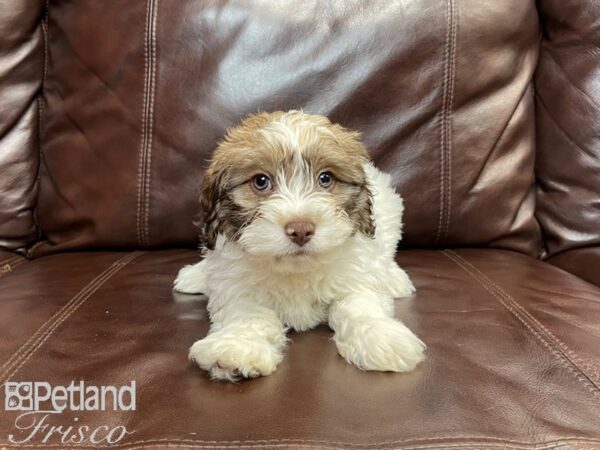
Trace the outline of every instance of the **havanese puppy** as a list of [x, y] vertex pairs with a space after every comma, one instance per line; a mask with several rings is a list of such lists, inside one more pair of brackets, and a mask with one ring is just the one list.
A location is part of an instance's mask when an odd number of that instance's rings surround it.
[[394, 318], [394, 298], [408, 296], [415, 292], [412, 281], [393, 259], [401, 234], [403, 201], [392, 187], [390, 177], [374, 167], [357, 133], [330, 122], [327, 118], [298, 111], [278, 112], [251, 115], [238, 126], [230, 129], [216, 150], [204, 178], [201, 194], [200, 229], [202, 262], [181, 268], [174, 285], [175, 290], [184, 293], [203, 293], [207, 295], [211, 326], [208, 335], [191, 346], [188, 357], [216, 379], [233, 380], [271, 374], [282, 360], [287, 341], [286, 330], [304, 331], [326, 322], [334, 332], [333, 339], [340, 355], [348, 362], [363, 370], [403, 372], [411, 370], [424, 358], [425, 344], [402, 323]]

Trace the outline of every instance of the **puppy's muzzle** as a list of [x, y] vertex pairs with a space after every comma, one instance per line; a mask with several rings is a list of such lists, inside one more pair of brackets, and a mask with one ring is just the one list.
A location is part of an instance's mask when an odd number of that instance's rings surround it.
[[284, 226], [286, 234], [290, 239], [294, 243], [301, 247], [307, 243], [314, 236], [315, 230], [315, 224], [309, 221], [296, 221], [288, 223]]

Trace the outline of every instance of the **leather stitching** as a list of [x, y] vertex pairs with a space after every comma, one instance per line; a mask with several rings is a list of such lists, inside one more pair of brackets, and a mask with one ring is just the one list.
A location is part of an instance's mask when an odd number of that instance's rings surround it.
[[452, 138], [452, 107], [454, 99], [455, 73], [457, 30], [458, 26], [456, 0], [447, 0], [447, 30], [444, 54], [444, 68], [442, 104], [440, 121], [440, 208], [436, 240], [438, 245], [446, 241], [450, 224], [451, 204], [451, 179], [452, 175], [451, 168]]
[[75, 311], [84, 303], [109, 279], [142, 253], [138, 252], [133, 252], [117, 260], [85, 286], [68, 302], [64, 305], [41, 326], [2, 366], [0, 376], [0, 385], [2, 385], [9, 379], [17, 373], [20, 369], [31, 357], [48, 339], [60, 325], [70, 318]]
[[454, 100], [455, 78], [456, 58], [456, 54], [458, 27], [457, 0], [451, 0], [452, 12], [451, 11], [452, 20], [451, 51], [451, 57], [449, 81], [449, 94], [447, 108], [446, 144], [447, 146], [446, 159], [447, 180], [446, 199], [446, 220], [444, 232], [442, 236], [444, 243], [448, 236], [451, 218], [452, 168], [452, 112]]
[[144, 232], [146, 245], [149, 245], [149, 219], [150, 197], [151, 173], [154, 125], [154, 115], [156, 84], [157, 50], [156, 35], [158, 12], [159, 4], [159, 0], [155, 0], [152, 17], [151, 36], [151, 70], [150, 103], [149, 108], [150, 112], [149, 127], [146, 170], [145, 201]]
[[[37, 133], [38, 143], [38, 163], [36, 177], [36, 188], [39, 193], [41, 173], [41, 167], [43, 159], [42, 150], [43, 113], [46, 106], [45, 101], [45, 90], [49, 59], [48, 36], [49, 6], [51, 0], [46, 0], [44, 12], [40, 25], [42, 33], [43, 43], [43, 50], [44, 54], [40, 92], [37, 97], [38, 117], [38, 128]], [[42, 239], [42, 232], [38, 218], [38, 206], [36, 197], [36, 203], [33, 209], [32, 217], [36, 228], [37, 240]], [[31, 255], [34, 248], [41, 242], [36, 242], [31, 248], [27, 250], [27, 254]]]
[[142, 179], [144, 171], [143, 170], [144, 155], [145, 149], [146, 115], [147, 93], [148, 54], [147, 49], [147, 41], [146, 37], [147, 33], [147, 18], [149, 14], [148, 11], [151, 0], [147, 0], [146, 23], [144, 35], [144, 84], [143, 91], [142, 114], [142, 118], [141, 122], [142, 131], [139, 155], [138, 168], [137, 200], [136, 221], [136, 228], [138, 244], [143, 247], [141, 228], [141, 216], [140, 207], [142, 199], [141, 200], [141, 195], [143, 183]]
[[[441, 241], [441, 232], [444, 221], [444, 213], [445, 185], [445, 140], [445, 118], [446, 90], [448, 75], [449, 44], [450, 42], [449, 31], [451, 27], [447, 24], [447, 30], [445, 42], [444, 57], [444, 65], [442, 101], [440, 120], [440, 199], [439, 210], [438, 227], [436, 237], [436, 241], [439, 245]], [[446, 3], [446, 19], [448, 23], [450, 21], [449, 6], [451, 0], [447, 0]]]
[[[85, 448], [122, 448], [130, 450], [174, 445], [187, 448], [238, 448], [242, 446], [246, 448], [271, 448], [288, 447], [292, 445], [300, 445], [317, 446], [321, 448], [340, 449], [352, 448], [359, 449], [367, 449], [386, 448], [393, 445], [406, 450], [452, 448], [468, 448], [472, 450], [497, 449], [505, 449], [509, 444], [511, 449], [536, 450], [542, 450], [559, 448], [570, 444], [579, 445], [592, 443], [596, 445], [600, 443], [599, 439], [576, 438], [566, 437], [558, 440], [539, 443], [528, 443], [483, 436], [464, 437], [456, 436], [441, 436], [439, 437], [388, 441], [376, 443], [363, 444], [321, 440], [285, 439], [255, 440], [210, 441], [185, 439], [149, 439], [114, 445], [86, 445]], [[45, 444], [44, 448], [82, 447], [75, 444]], [[473, 439], [496, 439], [496, 442], [468, 442]], [[18, 447], [42, 447], [37, 444], [23, 444]], [[467, 441], [460, 442], [454, 441], [450, 442], [449, 439], [466, 439]], [[435, 443], [425, 443], [425, 441], [448, 441]], [[0, 444], [4, 446], [8, 444]]]
[[[588, 374], [576, 363], [565, 349], [566, 346], [560, 346], [552, 333], [551, 333], [526, 311], [509, 295], [501, 289], [492, 281], [475, 267], [461, 256], [450, 250], [441, 252], [454, 262], [477, 281], [527, 328], [551, 353], [556, 359], [584, 385], [589, 392], [596, 396], [600, 397], [600, 387], [589, 374]], [[536, 325], [541, 328], [536, 329]]]
[[[497, 291], [506, 298], [508, 298], [517, 309], [542, 330], [553, 343], [556, 346], [564, 353], [568, 355], [578, 364], [586, 370], [592, 373], [597, 388], [599, 388], [600, 381], [600, 377], [596, 368], [590, 365], [566, 345], [545, 326], [540, 322], [530, 313], [517, 302], [510, 294], [506, 293], [503, 289], [482, 273], [468, 261], [463, 258], [452, 251], [448, 251], [461, 259], [474, 270], [478, 272], [481, 276], [486, 278], [490, 284], [494, 286]], [[590, 378], [589, 374], [585, 374]]]
[[11, 272], [17, 267], [22, 264], [26, 261], [26, 259], [20, 256], [17, 256], [10, 258], [1, 262], [0, 263], [0, 276], [7, 273]]
[[146, 247], [149, 243], [149, 221], [150, 167], [154, 114], [154, 99], [156, 64], [156, 13], [158, 0], [147, 0], [146, 13], [146, 20], [144, 36], [144, 90], [142, 120], [142, 132], [138, 170], [137, 215], [137, 230], [138, 242], [141, 247]]
[[0, 267], [7, 265], [10, 265], [14, 262], [19, 261], [17, 260], [24, 259], [20, 256], [18, 255], [14, 255], [4, 260], [0, 261]]

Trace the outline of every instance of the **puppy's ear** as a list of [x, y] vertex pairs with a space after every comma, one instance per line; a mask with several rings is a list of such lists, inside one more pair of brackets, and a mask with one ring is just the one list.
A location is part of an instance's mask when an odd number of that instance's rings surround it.
[[356, 201], [354, 215], [355, 220], [358, 231], [371, 238], [374, 238], [375, 234], [375, 223], [373, 219], [373, 214], [372, 207], [373, 203], [372, 194], [368, 186], [364, 185], [361, 189]]
[[375, 223], [372, 216], [372, 210], [373, 200], [371, 192], [364, 168], [364, 165], [369, 159], [368, 153], [360, 138], [360, 133], [355, 131], [351, 131], [338, 125], [331, 125], [329, 128], [332, 132], [338, 147], [344, 150], [340, 156], [341, 160], [338, 166], [338, 171], [342, 169], [344, 178], [353, 185], [360, 186], [360, 190], [355, 199], [350, 215], [353, 219], [355, 223], [355, 229], [369, 237], [374, 238], [375, 232]]
[[220, 204], [224, 194], [222, 184], [223, 174], [217, 171], [211, 166], [206, 170], [204, 175], [200, 197], [200, 211], [197, 223], [200, 229], [200, 245], [210, 250], [214, 250], [218, 233], [221, 231], [222, 225], [220, 222], [219, 213]]

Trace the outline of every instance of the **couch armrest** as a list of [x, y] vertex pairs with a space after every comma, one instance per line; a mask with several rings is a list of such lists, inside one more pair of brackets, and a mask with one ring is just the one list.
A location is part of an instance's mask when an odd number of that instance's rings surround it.
[[559, 254], [548, 259], [547, 262], [573, 274], [595, 285], [600, 286], [600, 246], [583, 248], [566, 251]]
[[46, 1], [42, 0], [10, 0], [0, 2], [0, 183], [0, 248], [7, 250], [17, 250], [23, 252], [38, 236], [33, 214], [37, 201], [37, 180], [39, 161], [39, 112], [43, 105], [40, 96], [43, 76], [46, 70], [45, 43], [45, 32], [42, 23]]

